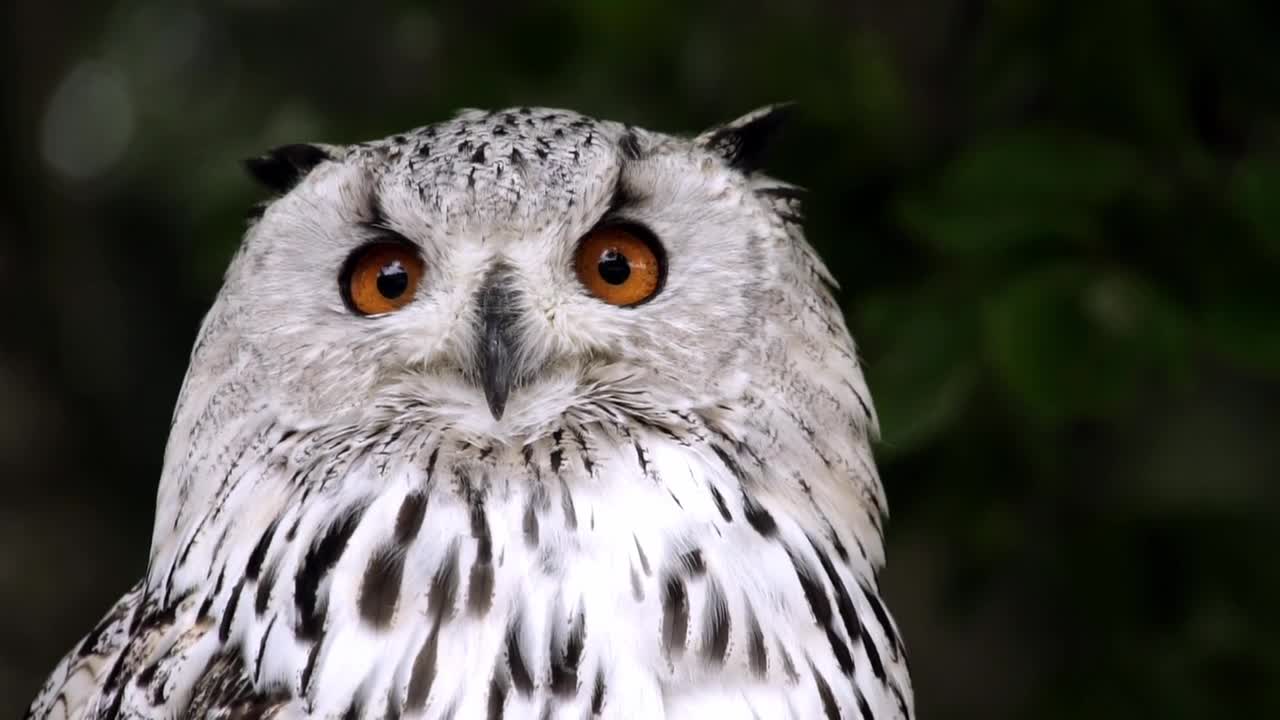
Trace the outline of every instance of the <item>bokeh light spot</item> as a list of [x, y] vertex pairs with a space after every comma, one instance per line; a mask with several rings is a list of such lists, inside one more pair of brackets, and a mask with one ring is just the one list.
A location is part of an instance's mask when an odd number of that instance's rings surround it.
[[41, 149], [46, 163], [58, 174], [76, 180], [88, 179], [101, 175], [118, 162], [128, 145], [134, 130], [134, 107], [123, 75], [114, 66], [88, 59], [74, 67], [59, 84], [48, 104], [41, 129]]

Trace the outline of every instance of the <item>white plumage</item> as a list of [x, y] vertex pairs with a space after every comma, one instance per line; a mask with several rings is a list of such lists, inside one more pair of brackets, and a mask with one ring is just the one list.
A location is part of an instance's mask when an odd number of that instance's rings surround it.
[[[757, 172], [753, 162], [782, 110], [766, 108], [688, 140], [554, 110], [467, 111], [449, 121], [357, 146], [288, 146], [250, 163], [254, 174], [280, 192], [250, 229], [200, 333], [174, 417], [161, 484], [148, 574], [60, 664], [28, 713], [33, 718], [705, 718], [905, 718], [913, 713], [903, 645], [878, 594], [885, 502], [869, 447], [877, 425], [851, 340], [828, 287], [832, 279], [800, 233], [797, 190]], [[577, 262], [601, 228], [624, 228], [627, 244]], [[645, 280], [646, 261], [662, 266], [638, 303], [611, 296]], [[385, 249], [370, 282], [355, 289], [369, 247]]]

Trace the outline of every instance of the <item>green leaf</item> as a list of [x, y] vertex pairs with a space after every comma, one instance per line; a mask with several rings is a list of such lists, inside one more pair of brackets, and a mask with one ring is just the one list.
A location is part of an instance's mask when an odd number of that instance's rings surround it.
[[1021, 131], [982, 140], [958, 156], [929, 189], [908, 194], [899, 207], [899, 216], [907, 226], [921, 235], [928, 243], [947, 253], [989, 253], [1048, 238], [1088, 239], [1098, 234], [1099, 212], [1110, 203], [1117, 201], [1138, 185], [1143, 171], [1137, 154], [1125, 145], [1079, 134], [1045, 131]]
[[1231, 201], [1237, 215], [1251, 231], [1258, 245], [1275, 256], [1280, 258], [1280, 164], [1267, 157], [1252, 157], [1240, 168], [1231, 188]]
[[1222, 288], [1209, 299], [1200, 316], [1201, 326], [1215, 346], [1236, 362], [1251, 369], [1280, 375], [1280, 298], [1280, 291], [1274, 282], [1242, 279], [1229, 288]]
[[987, 351], [993, 368], [1009, 392], [1032, 418], [1052, 422], [1084, 417], [1095, 417], [1121, 409], [1142, 384], [1179, 373], [1185, 358], [1185, 328], [1177, 309], [1142, 279], [1116, 270], [1100, 270], [1077, 264], [1061, 264], [1030, 273], [1014, 281], [989, 302], [984, 317]]

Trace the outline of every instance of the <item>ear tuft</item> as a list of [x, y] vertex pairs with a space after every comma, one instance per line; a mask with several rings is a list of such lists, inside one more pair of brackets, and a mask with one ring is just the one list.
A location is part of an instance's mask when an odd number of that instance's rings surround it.
[[724, 158], [729, 165], [746, 173], [759, 169], [764, 153], [794, 108], [794, 102], [785, 102], [762, 107], [723, 125], [710, 129], [698, 136], [697, 141], [708, 149]]
[[296, 186], [315, 166], [334, 157], [325, 148], [310, 144], [291, 144], [274, 148], [263, 155], [245, 160], [245, 166], [249, 174], [262, 185], [278, 193], [284, 193]]

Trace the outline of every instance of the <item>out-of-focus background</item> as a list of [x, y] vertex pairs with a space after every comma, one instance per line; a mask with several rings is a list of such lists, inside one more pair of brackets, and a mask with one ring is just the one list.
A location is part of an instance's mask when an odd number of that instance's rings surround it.
[[53, 663], [144, 570], [155, 489], [169, 416], [198, 322], [243, 231], [245, 210], [264, 195], [242, 175], [239, 159], [283, 142], [364, 140], [443, 118], [459, 107], [552, 104], [665, 130], [692, 132], [772, 100], [797, 99], [800, 110], [772, 157], [772, 173], [809, 188], [810, 235], [837, 275], [884, 425], [878, 454], [892, 504], [887, 592], [909, 643], [921, 718], [1280, 717], [1280, 489], [1280, 5], [1259, 2], [952, 0], [724, 0], [694, 7], [684, 2], [333, 4], [280, 0], [53, 2], [14, 0], [3, 13], [0, 232], [0, 715], [18, 716]]

